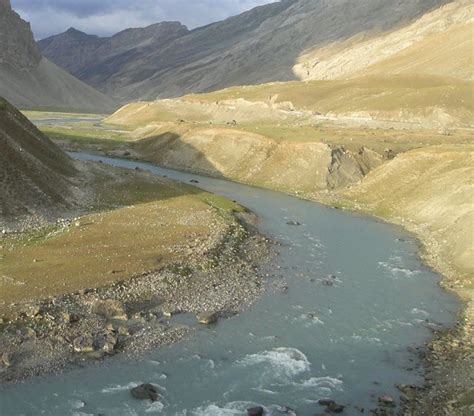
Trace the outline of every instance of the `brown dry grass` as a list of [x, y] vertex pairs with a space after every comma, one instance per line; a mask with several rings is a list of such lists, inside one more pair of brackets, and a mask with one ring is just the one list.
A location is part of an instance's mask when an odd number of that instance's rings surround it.
[[204, 246], [209, 246], [218, 238], [233, 212], [241, 210], [239, 206], [224, 199], [201, 191], [189, 186], [135, 177], [129, 174], [126, 178], [101, 178], [96, 185], [101, 197], [97, 204], [104, 209], [119, 205], [125, 207], [87, 215], [65, 229], [52, 227], [34, 232], [6, 238], [0, 241], [0, 311], [10, 310], [10, 304], [74, 292], [80, 289], [105, 286], [185, 259], [188, 245], [198, 241]]

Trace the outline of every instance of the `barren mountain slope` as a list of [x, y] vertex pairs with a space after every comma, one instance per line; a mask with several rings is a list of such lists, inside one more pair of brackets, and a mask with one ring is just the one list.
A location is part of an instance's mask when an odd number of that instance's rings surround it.
[[[443, 4], [449, 0], [409, 0], [402, 2], [387, 0], [286, 0], [259, 7], [235, 17], [191, 31], [161, 47], [142, 48], [135, 55], [129, 50], [129, 59], [115, 63], [105, 71], [100, 65], [80, 71], [81, 78], [92, 85], [124, 101], [183, 95], [190, 92], [200, 92], [214, 90], [229, 86], [296, 79], [292, 69], [301, 53], [310, 47], [323, 46], [335, 41], [348, 39], [360, 33], [385, 31], [406, 23]], [[59, 66], [69, 66], [69, 62], [59, 58], [65, 54], [57, 53], [49, 55]], [[109, 76], [105, 80], [104, 72]]]
[[76, 172], [72, 161], [53, 143], [32, 124], [22, 114], [6, 101], [0, 98], [0, 224], [10, 218], [30, 214], [41, 214], [43, 210], [54, 210], [68, 205], [73, 193], [70, 179]]
[[0, 42], [2, 46], [0, 50], [0, 94], [19, 107], [43, 107], [62, 109], [72, 109], [85, 111], [108, 112], [113, 110], [116, 106], [114, 101], [80, 81], [42, 57], [34, 41], [29, 24], [22, 20], [19, 15], [12, 10], [9, 0], [1, 0], [0, 5]]
[[342, 42], [338, 41], [322, 48], [311, 49], [303, 54], [294, 68], [295, 75], [304, 80], [353, 78], [369, 74], [412, 74], [419, 73], [452, 77], [474, 81], [474, 4], [469, 0], [457, 0], [423, 16], [411, 24], [387, 33], [374, 35], [363, 33]]
[[132, 69], [138, 60], [143, 59], [153, 51], [153, 53], [169, 44], [173, 40], [188, 33], [187, 28], [177, 22], [163, 22], [144, 28], [127, 29], [109, 38], [102, 38], [92, 35], [88, 35], [73, 28], [61, 34], [44, 39], [38, 42], [44, 56], [54, 62], [58, 62], [61, 66], [72, 74], [85, 80], [89, 83], [99, 86], [106, 82], [107, 78], [115, 75], [118, 69], [130, 65]]
[[211, 93], [191, 95], [172, 100], [160, 100], [146, 103], [142, 102], [128, 104], [116, 112], [108, 119], [110, 123], [137, 125], [143, 125], [157, 121], [176, 121], [180, 119], [199, 121], [231, 121], [235, 119], [237, 123], [252, 121], [277, 120], [296, 118], [312, 119], [316, 122], [326, 119], [336, 119], [359, 124], [393, 122], [420, 127], [439, 128], [446, 126], [472, 126], [474, 118], [474, 82], [436, 76], [422, 75], [407, 75], [385, 76], [378, 75], [345, 80], [271, 83], [254, 86], [233, 87]]

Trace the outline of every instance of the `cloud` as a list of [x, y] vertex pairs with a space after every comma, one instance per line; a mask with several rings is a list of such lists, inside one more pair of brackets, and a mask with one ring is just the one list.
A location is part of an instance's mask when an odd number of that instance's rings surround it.
[[39, 39], [65, 31], [70, 27], [74, 27], [85, 32], [102, 36], [107, 36], [129, 27], [143, 27], [161, 21], [179, 21], [191, 28], [200, 26], [223, 19], [260, 5], [277, 1], [275, 0], [141, 0], [136, 2], [128, 0], [12, 0], [12, 6], [24, 19], [30, 22], [36, 38]]

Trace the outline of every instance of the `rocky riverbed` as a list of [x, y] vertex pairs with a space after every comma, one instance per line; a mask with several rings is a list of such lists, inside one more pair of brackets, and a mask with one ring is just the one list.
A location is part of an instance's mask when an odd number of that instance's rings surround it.
[[[75, 293], [23, 305], [19, 311], [0, 321], [0, 383], [11, 383], [47, 373], [58, 372], [70, 366], [96, 361], [118, 353], [129, 354], [131, 358], [154, 347], [180, 341], [193, 327], [173, 322], [173, 316], [185, 313], [196, 314], [196, 325], [211, 324], [220, 318], [232, 316], [254, 301], [264, 289], [264, 281], [260, 267], [271, 255], [271, 242], [256, 233], [251, 223], [257, 219], [251, 214], [240, 214], [241, 221], [223, 231], [222, 238], [211, 247], [194, 247], [190, 242], [188, 261], [171, 265], [160, 270], [147, 272], [128, 280], [119, 282], [109, 287], [82, 290]], [[192, 254], [198, 252], [204, 254], [198, 256]]]

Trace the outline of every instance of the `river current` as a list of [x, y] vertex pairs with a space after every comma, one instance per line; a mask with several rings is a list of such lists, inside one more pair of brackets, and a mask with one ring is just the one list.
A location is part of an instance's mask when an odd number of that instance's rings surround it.
[[[401, 229], [369, 218], [332, 209], [280, 193], [202, 176], [160, 168], [153, 165], [84, 154], [72, 154], [78, 159], [99, 160], [112, 165], [133, 169], [138, 166], [155, 174], [186, 182], [195, 179], [203, 189], [234, 199], [257, 214], [259, 231], [279, 242], [278, 255], [268, 267], [268, 273], [283, 282], [287, 290], [270, 290], [245, 312], [211, 327], [198, 327], [185, 342], [155, 350], [134, 361], [118, 356], [98, 364], [14, 386], [0, 388], [0, 412], [2, 416], [37, 415], [60, 416], [82, 416], [91, 415], [124, 416], [160, 415], [181, 416], [246, 415], [246, 408], [263, 405], [270, 415], [284, 415], [284, 405], [295, 409], [298, 415], [322, 414], [324, 410], [316, 403], [319, 398], [330, 398], [348, 406], [344, 415], [359, 415], [358, 407], [368, 409], [375, 408], [378, 396], [386, 394], [398, 397], [395, 383], [422, 383], [423, 373], [413, 349], [429, 339], [433, 330], [453, 323], [459, 306], [457, 300], [439, 287], [440, 277], [421, 263], [416, 240]], [[163, 401], [154, 403], [135, 401], [129, 394], [129, 388], [144, 382], [157, 384], [163, 393]]]

